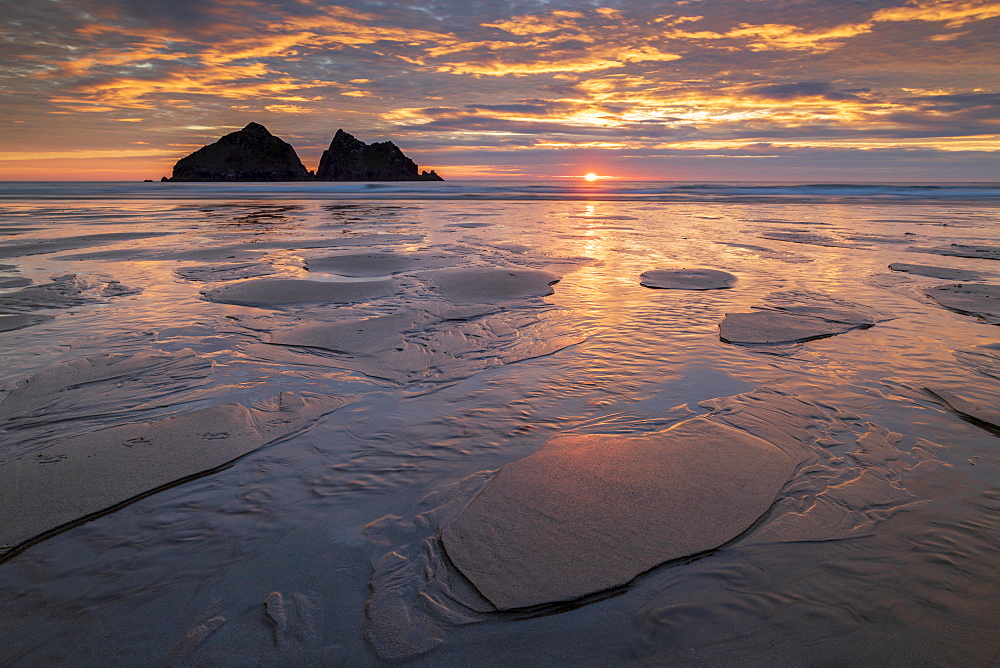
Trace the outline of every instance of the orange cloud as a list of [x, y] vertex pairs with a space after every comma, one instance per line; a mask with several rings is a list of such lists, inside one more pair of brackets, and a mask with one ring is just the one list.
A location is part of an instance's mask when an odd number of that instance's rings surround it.
[[274, 113], [289, 113], [294, 114], [311, 113], [313, 110], [297, 105], [265, 105], [264, 110]]
[[762, 24], [758, 25], [743, 23], [737, 27], [726, 32], [673, 30], [665, 34], [670, 38], [699, 41], [704, 40], [747, 40], [746, 47], [754, 51], [781, 50], [795, 51], [800, 50], [821, 53], [840, 47], [844, 39], [871, 32], [871, 23], [846, 24], [827, 29], [810, 31], [794, 25], [784, 24]]
[[872, 19], [876, 21], [893, 21], [902, 22], [911, 21], [946, 22], [947, 27], [959, 27], [971, 22], [1000, 17], [1000, 3], [993, 0], [918, 0], [902, 7], [887, 8], [876, 11]]
[[[292, 96], [294, 92], [322, 86], [338, 87], [336, 82], [301, 81], [275, 71], [262, 60], [291, 57], [303, 54], [385, 43], [394, 43], [408, 46], [455, 43], [455, 37], [435, 32], [366, 24], [378, 17], [341, 8], [313, 6], [321, 12], [313, 16], [291, 17], [281, 21], [246, 26], [245, 32], [257, 32], [252, 36], [236, 36], [208, 41], [149, 29], [135, 29], [94, 23], [79, 29], [78, 34], [103, 40], [108, 36], [124, 37], [128, 47], [98, 48], [80, 57], [48, 62], [49, 69], [37, 76], [45, 78], [69, 78], [91, 76], [112, 70], [119, 71], [116, 75], [99, 83], [83, 84], [75, 88], [73, 102], [92, 101], [119, 108], [152, 108], [164, 102], [152, 102], [151, 97], [167, 95], [212, 95], [232, 99], [256, 98], [272, 96], [281, 101], [301, 101], [307, 98]], [[69, 109], [70, 97], [56, 97], [50, 101]], [[170, 67], [166, 74], [160, 74], [165, 64]], [[179, 69], [176, 61], [185, 61]]]
[[485, 27], [494, 27], [515, 35], [528, 35], [543, 34], [569, 28], [576, 28], [575, 19], [583, 18], [585, 14], [569, 11], [555, 11], [545, 15], [525, 15], [514, 17], [508, 20], [481, 24]]

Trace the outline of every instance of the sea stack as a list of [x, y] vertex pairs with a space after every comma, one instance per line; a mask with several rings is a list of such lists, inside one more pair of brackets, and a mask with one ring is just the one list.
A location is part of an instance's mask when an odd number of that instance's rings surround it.
[[418, 173], [418, 166], [411, 159], [407, 158], [397, 146], [391, 142], [385, 142], [366, 144], [343, 130], [338, 129], [328, 149], [322, 155], [316, 175], [316, 180], [327, 181], [444, 181], [434, 171]]
[[312, 176], [305, 168], [291, 145], [270, 133], [263, 125], [252, 122], [241, 130], [224, 136], [215, 143], [208, 145], [181, 159], [175, 164], [170, 181], [300, 181], [312, 180]]

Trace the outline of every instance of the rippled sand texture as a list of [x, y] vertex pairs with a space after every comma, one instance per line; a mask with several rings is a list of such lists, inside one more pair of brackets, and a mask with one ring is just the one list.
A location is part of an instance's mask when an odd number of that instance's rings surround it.
[[996, 288], [1000, 274], [1000, 210], [963, 204], [407, 201], [211, 198], [184, 201], [172, 200], [4, 201], [0, 259], [0, 572], [0, 663], [7, 665], [243, 665], [496, 665], [725, 665], [988, 665], [999, 657], [1000, 548], [1000, 351]]

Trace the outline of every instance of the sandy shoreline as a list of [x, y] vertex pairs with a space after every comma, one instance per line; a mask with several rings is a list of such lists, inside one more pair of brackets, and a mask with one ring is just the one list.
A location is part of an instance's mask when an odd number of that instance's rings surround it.
[[[0, 541], [6, 663], [46, 663], [73, 647], [81, 666], [113, 658], [94, 630], [114, 639], [116, 659], [233, 664], [247, 661], [377, 663], [387, 660], [456, 663], [556, 652], [563, 662], [716, 662], [739, 656], [785, 662], [914, 660], [931, 652], [953, 663], [980, 663], [1000, 650], [991, 633], [1000, 581], [992, 574], [1000, 515], [996, 502], [997, 299], [1000, 247], [995, 210], [961, 206], [673, 204], [618, 202], [216, 202], [188, 204], [121, 202], [94, 214], [100, 225], [45, 226], [46, 209], [7, 201], [16, 230], [0, 240], [0, 353], [8, 363], [0, 382]], [[164, 621], [141, 634], [128, 631], [136, 615]], [[73, 609], [72, 621], [43, 612]]]

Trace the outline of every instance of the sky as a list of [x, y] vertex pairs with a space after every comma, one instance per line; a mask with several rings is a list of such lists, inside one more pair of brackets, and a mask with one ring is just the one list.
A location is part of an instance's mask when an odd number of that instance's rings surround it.
[[307, 169], [314, 169], [338, 127], [367, 142], [392, 140], [423, 169], [435, 169], [447, 179], [577, 178], [589, 172], [617, 179], [800, 181], [1000, 181], [1000, 0], [476, 0], [265, 0], [0, 0], [0, 180], [138, 180], [169, 175], [175, 160], [254, 121], [294, 146]]

